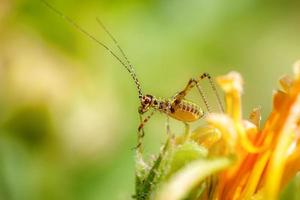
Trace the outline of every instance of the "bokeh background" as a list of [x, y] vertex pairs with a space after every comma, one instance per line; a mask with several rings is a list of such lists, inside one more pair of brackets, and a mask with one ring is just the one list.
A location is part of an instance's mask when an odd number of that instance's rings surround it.
[[[0, 0], [0, 199], [10, 200], [71, 199], [85, 200], [108, 199], [130, 199], [134, 189], [134, 153], [132, 149], [136, 143], [136, 130], [139, 123], [137, 108], [139, 104], [135, 86], [129, 75], [116, 60], [95, 43], [72, 27], [37, 0]], [[144, 91], [162, 97], [169, 97], [184, 87], [189, 78], [208, 72], [214, 76], [219, 76], [233, 70], [239, 71], [245, 79], [243, 102], [245, 118], [253, 107], [261, 106], [264, 121], [271, 109], [272, 93], [278, 86], [277, 81], [281, 75], [291, 73], [293, 62], [300, 58], [300, 1], [268, 0], [225, 1], [217, 0], [164, 0], [130, 0], [126, 1], [116, 0], [47, 0], [53, 5], [58, 8], [99, 39], [115, 49], [113, 43], [97, 23], [95, 17], [100, 17], [115, 36], [134, 65]], [[146, 127], [145, 156], [157, 152], [165, 136], [165, 116], [157, 114]], [[171, 130], [179, 134], [184, 131], [181, 123], [171, 120]], [[212, 106], [217, 105], [207, 84], [206, 89]], [[287, 190], [284, 199], [300, 199]], [[289, 188], [299, 187], [300, 181], [294, 180]], [[190, 98], [199, 101], [198, 95], [192, 93]]]

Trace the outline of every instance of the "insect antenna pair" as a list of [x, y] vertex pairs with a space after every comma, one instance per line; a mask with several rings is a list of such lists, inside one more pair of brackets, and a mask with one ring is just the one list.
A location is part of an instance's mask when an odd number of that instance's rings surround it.
[[[204, 79], [208, 79], [210, 85], [216, 97], [219, 108], [222, 111], [224, 111], [221, 101], [221, 99], [218, 93], [212, 78], [208, 73], [203, 73], [200, 77], [190, 79], [187, 84], [185, 88], [170, 98], [161, 99], [149, 94], [143, 94], [140, 83], [137, 77], [133, 67], [131, 63], [123, 50], [120, 46], [115, 38], [108, 30], [101, 21], [97, 17], [96, 19], [99, 24], [112, 40], [118, 49], [122, 56], [122, 58], [120, 57], [107, 46], [107, 45], [100, 41], [81, 27], [73, 20], [51, 5], [45, 0], [41, 0], [42, 3], [59, 16], [79, 31], [95, 42], [110, 53], [130, 74], [136, 86], [138, 92], [138, 96], [140, 100], [140, 105], [138, 111], [140, 115], [140, 124], [138, 128], [138, 143], [136, 147], [137, 151], [142, 153], [142, 140], [145, 134], [144, 129], [145, 124], [146, 124], [156, 111], [166, 114], [168, 118], [171, 117], [177, 120], [182, 121], [188, 127], [188, 123], [196, 121], [204, 116], [204, 111], [200, 106], [193, 102], [185, 99], [190, 90], [196, 87], [206, 107], [208, 112], [212, 112], [205, 94], [200, 85], [200, 81]], [[143, 119], [143, 115], [152, 108], [152, 110], [149, 115], [144, 118]], [[169, 130], [169, 127], [166, 129]]]

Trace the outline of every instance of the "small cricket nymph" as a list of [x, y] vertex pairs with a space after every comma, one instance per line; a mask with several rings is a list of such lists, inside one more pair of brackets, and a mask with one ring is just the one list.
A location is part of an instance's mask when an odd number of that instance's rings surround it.
[[156, 110], [162, 113], [166, 114], [166, 115], [182, 122], [183, 122], [187, 127], [188, 123], [196, 121], [203, 117], [205, 113], [201, 107], [195, 103], [189, 100], [186, 100], [185, 98], [192, 88], [196, 87], [204, 102], [208, 112], [210, 112], [210, 107], [202, 89], [200, 86], [199, 82], [204, 79], [207, 78], [216, 96], [219, 108], [222, 111], [224, 111], [221, 101], [220, 97], [217, 91], [214, 83], [211, 77], [208, 73], [203, 73], [202, 75], [195, 79], [194, 78], [190, 79], [188, 83], [184, 89], [176, 94], [172, 98], [166, 99], [157, 98], [152, 95], [148, 94], [146, 95], [142, 95], [140, 85], [136, 77], [134, 79], [138, 89], [141, 104], [139, 108], [139, 112], [141, 116], [146, 113], [148, 110], [153, 109], [153, 111], [144, 119], [141, 118], [141, 123], [138, 129], [138, 143], [137, 148], [140, 149], [140, 148], [144, 134], [143, 127], [149, 120]]
[[[214, 83], [210, 75], [204, 72], [200, 77], [190, 79], [185, 88], [169, 99], [165, 99], [157, 98], [152, 95], [148, 94], [144, 95], [142, 91], [140, 83], [137, 77], [133, 67], [130, 62], [126, 55], [122, 49], [119, 45], [117, 41], [113, 36], [97, 17], [97, 21], [102, 28], [109, 36], [113, 41], [122, 57], [120, 57], [106, 45], [87, 32], [86, 30], [82, 28], [75, 22], [70, 18], [55, 8], [45, 1], [41, 0], [49, 9], [53, 11], [62, 18], [79, 31], [85, 35], [98, 44], [106, 50], [128, 71], [132, 78], [136, 86], [138, 92], [138, 96], [141, 104], [138, 110], [140, 115], [141, 122], [138, 129], [138, 139], [137, 150], [141, 152], [142, 150], [141, 146], [144, 133], [143, 127], [146, 123], [156, 111], [166, 114], [166, 115], [182, 122], [186, 124], [192, 122], [199, 120], [200, 118], [204, 116], [204, 111], [200, 106], [193, 102], [185, 99], [190, 90], [196, 86], [201, 97], [206, 107], [208, 112], [210, 112], [210, 108], [207, 100], [205, 95], [200, 86], [200, 81], [207, 78], [217, 99], [218, 105], [220, 110], [224, 111], [219, 95], [217, 91]], [[148, 110], [153, 110], [150, 114], [143, 119], [142, 117]]]

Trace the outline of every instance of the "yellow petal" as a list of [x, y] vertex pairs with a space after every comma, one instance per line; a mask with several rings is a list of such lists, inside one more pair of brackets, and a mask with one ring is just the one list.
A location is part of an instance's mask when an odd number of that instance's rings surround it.
[[251, 112], [249, 118], [250, 122], [251, 122], [256, 125], [257, 129], [258, 128], [260, 127], [261, 115], [261, 107], [256, 107], [258, 108], [254, 108]]
[[[235, 129], [234, 128], [234, 124], [232, 119], [226, 115], [224, 114], [218, 114], [214, 113], [208, 115], [206, 121], [210, 124], [221, 131], [222, 135], [222, 137], [225, 141], [228, 146], [230, 152], [234, 152], [235, 147], [237, 142], [237, 134]], [[226, 151], [224, 148], [224, 153], [226, 153]]]
[[[300, 95], [294, 95], [291, 101], [286, 101], [281, 110], [283, 117], [282, 117], [284, 121], [280, 121], [283, 125], [279, 132], [279, 136], [277, 141], [277, 145], [275, 147], [269, 166], [267, 170], [266, 183], [265, 191], [267, 199], [275, 199], [279, 193], [280, 185], [283, 173], [284, 168], [286, 163], [288, 149], [294, 137], [293, 135], [297, 124], [300, 117]], [[296, 87], [299, 89], [300, 87]]]
[[288, 92], [291, 87], [293, 83], [293, 78], [291, 76], [287, 75], [283, 76], [283, 77], [279, 79], [279, 82], [285, 92]]
[[222, 136], [220, 130], [212, 126], [202, 126], [193, 131], [191, 138], [199, 144], [204, 147], [208, 149], [220, 140]]

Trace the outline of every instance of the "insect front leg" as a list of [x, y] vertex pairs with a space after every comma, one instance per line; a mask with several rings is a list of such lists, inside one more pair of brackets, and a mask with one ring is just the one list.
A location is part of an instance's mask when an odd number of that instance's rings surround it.
[[153, 115], [155, 112], [155, 110], [151, 112], [147, 117], [143, 119], [142, 114], [140, 114], [140, 124], [138, 128], [138, 139], [136, 149], [141, 153], [143, 149], [142, 148], [142, 142], [144, 135], [145, 137], [144, 127], [145, 125]]
[[143, 138], [145, 134], [143, 126], [144, 126], [143, 123], [143, 119], [142, 114], [139, 114], [140, 120], [140, 124], [138, 128], [138, 133], [137, 144], [136, 149], [140, 152], [142, 151], [141, 147], [142, 143], [142, 138]]

